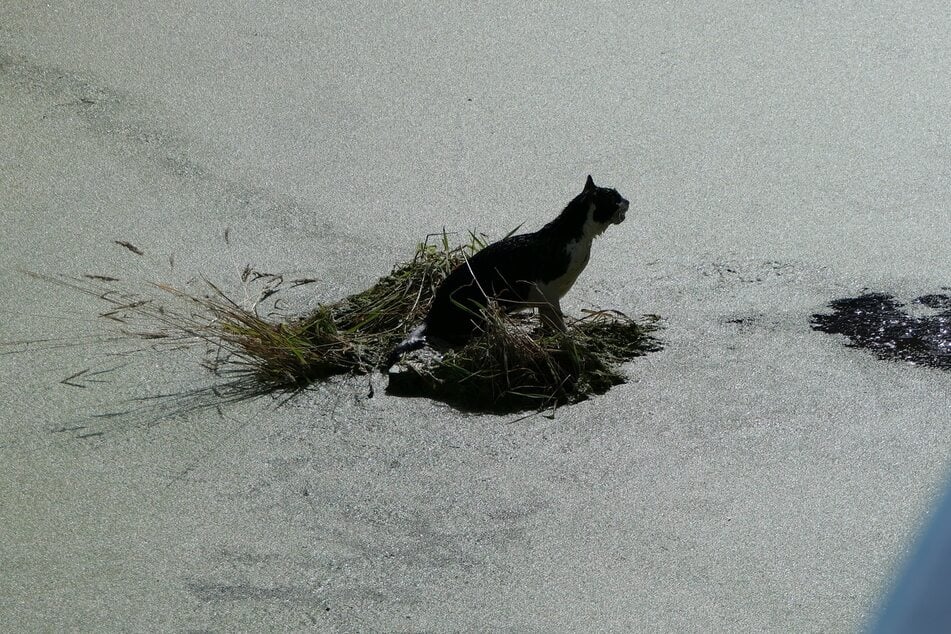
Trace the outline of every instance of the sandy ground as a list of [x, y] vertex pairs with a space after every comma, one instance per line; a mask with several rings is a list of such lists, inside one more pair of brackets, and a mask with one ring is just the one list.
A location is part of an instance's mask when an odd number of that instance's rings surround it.
[[[951, 229], [951, 14], [944, 3], [704, 3], [704, 9], [578, 3], [545, 10], [486, 4], [470, 10], [414, 2], [323, 7], [213, 2], [193, 7], [131, 3], [0, 4], [0, 340], [97, 333], [96, 302], [26, 277], [15, 269], [182, 283], [199, 272], [238, 293], [241, 268], [310, 273], [322, 280], [300, 309], [366, 287], [431, 231], [476, 229], [498, 237], [520, 223], [537, 228], [579, 191], [588, 172], [632, 199], [630, 218], [597, 241], [591, 263], [564, 304], [571, 314], [592, 305], [663, 316], [665, 349], [628, 365], [629, 383], [548, 419], [463, 415], [428, 400], [387, 397], [380, 376], [372, 399], [365, 378], [322, 386], [281, 408], [261, 401], [148, 423], [144, 414], [97, 419], [129, 398], [207, 383], [195, 353], [149, 354], [80, 388], [59, 383], [73, 372], [124, 364], [88, 346], [0, 356], [0, 621], [8, 631], [222, 630], [413, 631], [850, 631], [867, 620], [945, 478], [950, 423], [947, 373], [878, 360], [808, 326], [829, 300], [871, 288], [910, 298], [949, 285]], [[136, 256], [113, 241], [127, 240], [145, 251]]]

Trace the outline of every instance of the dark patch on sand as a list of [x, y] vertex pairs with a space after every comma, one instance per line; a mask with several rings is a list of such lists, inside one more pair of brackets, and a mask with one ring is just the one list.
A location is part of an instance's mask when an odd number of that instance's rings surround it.
[[712, 278], [724, 284], [756, 284], [787, 276], [799, 272], [800, 267], [795, 264], [782, 262], [774, 260], [758, 261], [720, 261], [708, 263], [698, 268], [699, 273], [704, 277]]
[[932, 294], [920, 296], [910, 304], [911, 308], [930, 310], [931, 314], [915, 314], [893, 296], [882, 293], [869, 293], [853, 298], [838, 299], [830, 303], [833, 314], [814, 314], [810, 323], [815, 330], [829, 333], [845, 335], [849, 340], [848, 346], [868, 349], [881, 359], [901, 361], [938, 368], [944, 370], [951, 370], [951, 296], [944, 294]]
[[213, 583], [193, 582], [185, 585], [189, 591], [200, 600], [204, 602], [237, 601], [284, 601], [309, 606], [321, 605], [322, 600], [316, 593], [306, 588], [284, 586], [266, 587], [258, 586], [248, 583], [219, 584]]

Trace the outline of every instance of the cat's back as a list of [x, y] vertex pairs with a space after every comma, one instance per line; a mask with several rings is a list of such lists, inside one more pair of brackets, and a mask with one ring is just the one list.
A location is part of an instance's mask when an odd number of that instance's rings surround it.
[[451, 292], [454, 288], [473, 283], [473, 276], [486, 293], [497, 296], [527, 283], [534, 283], [537, 279], [540, 262], [546, 255], [548, 248], [543, 234], [536, 232], [507, 237], [489, 245], [475, 254], [453, 271], [446, 281], [447, 290]]
[[[507, 237], [487, 246], [456, 267], [437, 289], [427, 320], [433, 331], [441, 331], [438, 336], [448, 340], [454, 340], [464, 336], [470, 331], [470, 319], [485, 303], [487, 296], [506, 302], [525, 302], [538, 278], [539, 260], [546, 247], [543, 236], [536, 232]], [[457, 337], [452, 335], [456, 328], [460, 330]]]

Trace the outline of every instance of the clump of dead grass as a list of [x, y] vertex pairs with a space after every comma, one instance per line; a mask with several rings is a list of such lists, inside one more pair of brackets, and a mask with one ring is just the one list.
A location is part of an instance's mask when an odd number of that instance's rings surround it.
[[297, 389], [337, 374], [365, 374], [377, 367], [388, 353], [401, 339], [407, 327], [423, 319], [437, 287], [452, 269], [485, 244], [473, 236], [469, 244], [451, 248], [444, 234], [441, 245], [433, 244], [429, 238], [418, 246], [412, 260], [397, 266], [368, 289], [333, 303], [322, 305], [306, 317], [271, 320], [235, 305], [220, 292], [203, 306], [215, 314], [214, 328], [227, 349], [226, 364], [241, 366], [257, 380], [275, 390]]
[[541, 409], [579, 402], [594, 394], [600, 394], [625, 381], [620, 364], [659, 348], [659, 342], [648, 333], [656, 329], [655, 316], [638, 322], [617, 311], [590, 311], [581, 319], [574, 321], [564, 333], [545, 333], [537, 320], [525, 314], [508, 315], [490, 303], [483, 329], [464, 347], [447, 351], [438, 360], [427, 354], [419, 361], [409, 359], [400, 366], [401, 371], [390, 376], [391, 391], [399, 394], [432, 396], [465, 409], [499, 411]]
[[[133, 340], [147, 343], [148, 349], [203, 345], [207, 353], [201, 364], [223, 381], [209, 390], [222, 402], [282, 392], [295, 393], [316, 381], [342, 374], [367, 374], [379, 365], [392, 348], [425, 316], [437, 287], [456, 266], [486, 245], [481, 238], [471, 233], [469, 243], [452, 248], [445, 233], [426, 237], [410, 260], [397, 266], [367, 290], [319, 307], [305, 316], [291, 316], [263, 307], [274, 307], [273, 295], [317, 280], [290, 279], [245, 268], [241, 280], [246, 290], [253, 285], [257, 290], [239, 303], [210, 281], [202, 279], [199, 290], [154, 283], [152, 292], [128, 287], [112, 276], [88, 275], [78, 278], [31, 274], [98, 298], [108, 306], [99, 316], [117, 328], [118, 332], [97, 341]], [[654, 327], [652, 322], [639, 323], [613, 311], [592, 312], [572, 324], [566, 333], [542, 333], [535, 319], [522, 315], [509, 315], [490, 305], [484, 330], [465, 347], [448, 351], [433, 363], [409, 362], [390, 378], [391, 392], [428, 396], [473, 409], [492, 410], [536, 409], [578, 401], [624, 381], [618, 365], [659, 346], [648, 334]], [[17, 343], [52, 345], [53, 339]]]

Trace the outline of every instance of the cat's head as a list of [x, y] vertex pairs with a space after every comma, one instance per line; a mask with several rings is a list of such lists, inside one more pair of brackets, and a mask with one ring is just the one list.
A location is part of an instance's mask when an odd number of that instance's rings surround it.
[[597, 187], [589, 174], [582, 195], [586, 196], [593, 206], [593, 220], [603, 225], [614, 224], [619, 224], [624, 221], [630, 202], [624, 198], [613, 188]]

